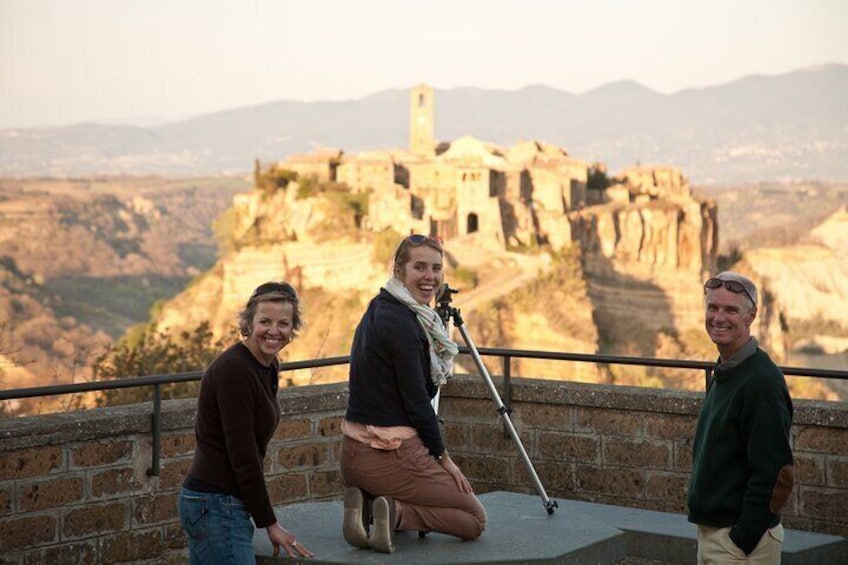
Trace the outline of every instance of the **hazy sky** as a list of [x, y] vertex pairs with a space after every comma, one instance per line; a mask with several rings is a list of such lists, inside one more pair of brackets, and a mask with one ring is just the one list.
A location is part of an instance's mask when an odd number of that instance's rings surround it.
[[406, 88], [423, 81], [439, 89], [461, 86], [508, 89], [539, 83], [579, 94], [608, 82], [631, 79], [662, 93], [729, 82], [750, 74], [779, 74], [807, 66], [828, 63], [848, 63], [848, 0], [334, 0], [0, 0], [0, 128], [60, 125], [85, 121], [123, 122], [142, 125], [282, 99], [307, 101], [357, 98], [388, 88]]

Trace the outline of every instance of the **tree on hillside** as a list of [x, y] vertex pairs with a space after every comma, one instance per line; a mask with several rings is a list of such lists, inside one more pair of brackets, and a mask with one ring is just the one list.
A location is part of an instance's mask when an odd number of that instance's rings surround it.
[[591, 190], [604, 190], [610, 186], [610, 181], [608, 177], [605, 165], [599, 163], [595, 163], [589, 168], [588, 175], [587, 188]]
[[[205, 370], [208, 365], [224, 348], [228, 340], [224, 339], [213, 341], [209, 322], [205, 321], [192, 330], [184, 330], [175, 335], [165, 331], [157, 331], [149, 326], [143, 326], [132, 332], [110, 351], [98, 358], [94, 365], [95, 380], [111, 380], [160, 374], [170, 374]], [[153, 387], [135, 387], [104, 392], [97, 400], [98, 406], [134, 403], [152, 400]], [[162, 391], [162, 399], [194, 397], [197, 392], [197, 382], [169, 384]]]

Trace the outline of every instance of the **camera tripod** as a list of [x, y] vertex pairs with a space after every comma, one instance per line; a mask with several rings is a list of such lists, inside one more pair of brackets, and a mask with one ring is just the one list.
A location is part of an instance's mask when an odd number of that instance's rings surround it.
[[[437, 295], [437, 304], [436, 311], [447, 328], [449, 321], [453, 317], [454, 324], [459, 330], [465, 342], [469, 349], [474, 362], [487, 385], [500, 415], [510, 435], [517, 445], [521, 457], [533, 481], [548, 514], [553, 514], [558, 505], [556, 501], [552, 500], [548, 497], [535, 469], [509, 416], [511, 409], [504, 405], [491, 377], [483, 363], [476, 347], [466, 329], [459, 309], [451, 306], [451, 295], [460, 291], [451, 288], [445, 282]], [[438, 394], [434, 400], [434, 408], [438, 411]]]

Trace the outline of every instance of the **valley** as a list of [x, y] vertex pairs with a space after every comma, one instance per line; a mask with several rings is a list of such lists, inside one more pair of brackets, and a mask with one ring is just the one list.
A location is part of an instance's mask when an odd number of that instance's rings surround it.
[[216, 263], [217, 247], [213, 227], [217, 217], [231, 205], [233, 195], [250, 187], [248, 182], [239, 178], [217, 177], [189, 179], [167, 179], [159, 177], [97, 177], [76, 179], [0, 179], [0, 383], [0, 387], [11, 388], [77, 382], [90, 378], [90, 365], [133, 326], [147, 322], [156, 303], [180, 292], [190, 281]]

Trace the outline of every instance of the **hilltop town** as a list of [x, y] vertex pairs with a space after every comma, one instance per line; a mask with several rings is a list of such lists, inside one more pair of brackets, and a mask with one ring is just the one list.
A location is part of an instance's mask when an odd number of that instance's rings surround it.
[[[683, 172], [671, 166], [634, 166], [610, 177], [602, 164], [583, 161], [562, 148], [540, 141], [523, 141], [506, 148], [467, 136], [448, 141], [437, 140], [434, 130], [436, 106], [431, 87], [420, 85], [411, 90], [409, 102], [409, 147], [349, 154], [340, 149], [320, 149], [308, 154], [289, 155], [263, 169], [257, 164], [255, 190], [235, 196], [229, 218], [232, 246], [215, 268], [157, 311], [156, 328], [184, 330], [208, 319], [216, 336], [224, 335], [240, 302], [257, 283], [273, 278], [287, 278], [303, 290], [317, 315], [300, 345], [285, 354], [305, 358], [346, 351], [360, 309], [387, 277], [386, 258], [374, 252], [384, 234], [390, 234], [392, 246], [400, 235], [413, 232], [437, 235], [446, 241], [447, 277], [462, 288], [456, 302], [470, 318], [480, 345], [657, 356], [702, 357], [702, 339], [692, 339], [687, 332], [699, 327], [702, 307], [697, 290], [704, 274], [715, 267], [718, 245], [715, 203], [694, 198]], [[533, 375], [554, 378], [557, 371], [525, 361], [518, 364]], [[581, 368], [574, 377], [598, 380], [597, 370]], [[333, 310], [332, 325], [322, 318], [326, 308]], [[772, 325], [777, 315], [763, 318]]]
[[434, 131], [436, 105], [432, 88], [420, 84], [409, 92], [409, 148], [347, 154], [339, 149], [321, 149], [309, 154], [290, 155], [275, 166], [324, 183], [343, 183], [353, 192], [366, 192], [368, 197], [366, 229], [375, 232], [392, 228], [402, 233], [411, 232], [437, 234], [445, 240], [473, 235], [476, 245], [504, 248], [548, 245], [557, 250], [571, 245], [573, 224], [568, 215], [591, 206], [610, 202], [625, 203], [644, 203], [655, 200], [692, 202], [689, 183], [675, 167], [630, 167], [613, 179], [608, 179], [603, 163], [590, 164], [570, 155], [566, 149], [540, 141], [523, 141], [506, 148], [469, 136], [450, 141], [437, 141]]

